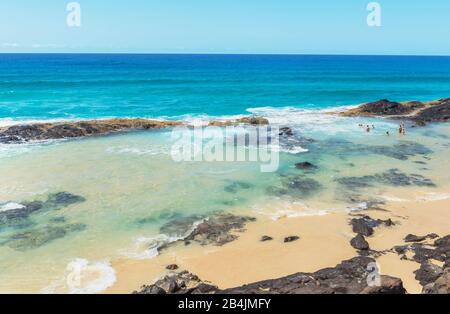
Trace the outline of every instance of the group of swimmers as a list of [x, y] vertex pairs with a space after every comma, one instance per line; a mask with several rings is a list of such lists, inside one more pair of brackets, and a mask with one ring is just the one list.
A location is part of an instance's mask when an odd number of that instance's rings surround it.
[[[406, 133], [406, 127], [404, 123], [402, 121], [398, 130], [399, 134], [401, 135], [405, 135]], [[370, 125], [365, 125], [360, 123], [360, 124], [357, 125], [360, 127], [362, 127], [366, 129], [366, 132], [370, 132], [373, 129], [375, 129], [375, 127], [372, 123], [371, 127]], [[388, 131], [386, 131], [386, 135], [389, 136], [390, 136], [390, 132]]]

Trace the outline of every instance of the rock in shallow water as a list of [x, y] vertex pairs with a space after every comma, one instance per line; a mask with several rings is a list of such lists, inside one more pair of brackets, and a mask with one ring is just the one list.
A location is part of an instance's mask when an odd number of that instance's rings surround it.
[[299, 162], [301, 163], [296, 163], [295, 166], [297, 169], [304, 170], [314, 170], [318, 168], [318, 167], [313, 164], [309, 162]]
[[4, 244], [15, 250], [20, 251], [24, 251], [38, 248], [55, 240], [62, 238], [71, 233], [76, 232], [82, 231], [86, 229], [86, 225], [82, 224], [68, 224], [63, 226], [52, 226], [50, 225], [42, 228], [29, 231], [21, 233], [17, 233], [11, 236]]
[[282, 187], [271, 186], [266, 189], [266, 192], [271, 195], [280, 196], [288, 195], [295, 198], [306, 198], [311, 196], [315, 193], [321, 190], [324, 187], [319, 182], [313, 179], [302, 176], [283, 176], [281, 180]]
[[242, 231], [247, 223], [256, 220], [255, 218], [246, 216], [238, 216], [230, 214], [220, 213], [216, 213], [208, 216], [209, 217], [199, 216], [193, 216], [172, 220], [165, 224], [160, 228], [160, 232], [171, 237], [176, 237], [190, 242], [193, 241], [201, 244], [202, 245], [208, 245], [210, 244], [220, 246], [237, 239], [237, 235], [232, 233], [232, 231]]
[[235, 181], [225, 187], [224, 190], [225, 191], [229, 193], [233, 193], [234, 194], [238, 192], [239, 190], [244, 189], [249, 189], [253, 187], [253, 185], [249, 183], [241, 181]]
[[373, 175], [369, 175], [357, 177], [343, 177], [336, 179], [338, 183], [350, 189], [357, 189], [371, 187], [375, 186], [375, 184], [380, 184], [392, 186], [412, 186], [410, 185], [420, 186], [435, 187], [436, 185], [429, 179], [417, 174], [412, 174], [408, 175], [402, 172], [398, 169], [390, 169], [380, 174]]
[[55, 193], [49, 195], [46, 201], [40, 201], [24, 202], [18, 207], [13, 209], [1, 211], [0, 214], [0, 224], [6, 224], [11, 226], [23, 224], [24, 221], [29, 218], [30, 215], [37, 213], [61, 209], [74, 204], [84, 202], [86, 199], [80, 196], [65, 192], [61, 192]]

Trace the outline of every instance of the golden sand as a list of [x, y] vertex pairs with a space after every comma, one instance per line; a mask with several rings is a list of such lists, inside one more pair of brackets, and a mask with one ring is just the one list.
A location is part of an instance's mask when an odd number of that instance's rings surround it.
[[[186, 247], [180, 244], [163, 251], [161, 255], [149, 260], [118, 260], [112, 264], [117, 273], [117, 283], [104, 293], [128, 293], [139, 288], [142, 284], [150, 284], [169, 272], [164, 268], [170, 264], [177, 264], [181, 269], [185, 269], [197, 275], [203, 280], [208, 281], [222, 288], [229, 288], [257, 281], [276, 278], [299, 272], [313, 272], [326, 267], [332, 267], [344, 260], [357, 256], [356, 250], [351, 247], [349, 242], [354, 235], [348, 221], [356, 214], [368, 215], [373, 218], [392, 219], [396, 226], [376, 228], [374, 235], [367, 239], [372, 249], [380, 251], [390, 249], [394, 246], [404, 244], [403, 238], [409, 233], [423, 235], [434, 232], [442, 236], [450, 234], [450, 199], [417, 201], [417, 195], [411, 195], [408, 191], [411, 201], [402, 201], [390, 202], [384, 206], [387, 211], [373, 210], [356, 213], [341, 212], [318, 216], [283, 218], [275, 221], [265, 217], [257, 216], [257, 221], [249, 224], [246, 231], [238, 234], [240, 239], [221, 247], [192, 245]], [[402, 279], [405, 287], [409, 293], [420, 293], [422, 288], [415, 278], [413, 272], [419, 268], [419, 263], [401, 259], [396, 253], [387, 253], [377, 258], [382, 274], [398, 277]], [[300, 240], [289, 243], [283, 243], [284, 237], [293, 235], [300, 236]], [[273, 237], [272, 241], [261, 242], [260, 237], [266, 235]]]

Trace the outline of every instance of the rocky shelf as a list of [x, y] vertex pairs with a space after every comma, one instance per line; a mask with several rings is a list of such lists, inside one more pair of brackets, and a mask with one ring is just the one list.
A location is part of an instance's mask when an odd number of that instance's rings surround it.
[[444, 98], [442, 99], [425, 102], [416, 101], [396, 102], [385, 99], [363, 104], [355, 108], [339, 113], [343, 116], [350, 117], [364, 116], [369, 117], [383, 116], [382, 117], [396, 118], [414, 121], [419, 125], [423, 125], [428, 122], [442, 122], [449, 121], [450, 117], [450, 98]]
[[[178, 126], [187, 125], [181, 121], [166, 121], [143, 119], [137, 119], [115, 118], [116, 119], [92, 120], [68, 122], [56, 122], [42, 123], [24, 124], [16, 125], [0, 128], [0, 143], [6, 144], [19, 143], [31, 141], [39, 141], [57, 139], [78, 138], [97, 135], [105, 135], [113, 133], [137, 130], [145, 130], [171, 128]], [[249, 125], [265, 125], [269, 123], [267, 119], [255, 116], [251, 116], [233, 120], [219, 121], [210, 121], [209, 126], [227, 126], [244, 124]]]

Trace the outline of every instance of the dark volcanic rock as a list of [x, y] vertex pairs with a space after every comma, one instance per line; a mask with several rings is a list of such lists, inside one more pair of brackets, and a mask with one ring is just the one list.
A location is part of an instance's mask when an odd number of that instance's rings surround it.
[[171, 270], [175, 270], [179, 268], [178, 265], [174, 264], [169, 264], [171, 265], [166, 266], [166, 269]]
[[216, 293], [233, 294], [333, 294], [348, 294], [371, 293], [377, 294], [384, 293], [405, 293], [401, 280], [387, 276], [381, 275], [381, 285], [377, 287], [368, 287], [367, 280], [369, 274], [368, 267], [371, 263], [375, 263], [374, 259], [367, 257], [355, 257], [355, 258], [345, 261], [335, 267], [323, 269], [313, 273], [299, 273], [277, 279], [263, 281], [235, 288], [219, 291]]
[[141, 119], [110, 119], [108, 120], [93, 120], [89, 121], [46, 123], [27, 125], [17, 125], [8, 127], [0, 128], [0, 143], [15, 143], [27, 141], [57, 139], [72, 138], [95, 135], [102, 135], [122, 131], [137, 129], [157, 129], [181, 125], [181, 122], [171, 121], [161, 121]]
[[427, 239], [434, 239], [438, 237], [438, 235], [434, 234], [430, 234], [423, 236], [419, 236], [411, 234], [408, 234], [404, 239], [405, 242], [421, 242]]
[[443, 269], [442, 268], [438, 266], [428, 262], [423, 262], [425, 263], [422, 263], [419, 269], [414, 272], [415, 273], [415, 277], [419, 282], [422, 286], [435, 282], [443, 273]]
[[[415, 244], [394, 247], [394, 250], [399, 254], [404, 254], [408, 251], [412, 251], [414, 254], [412, 258], [415, 261], [421, 264], [420, 268], [415, 271], [416, 279], [424, 286], [423, 293], [448, 293], [444, 291], [450, 291], [450, 275], [450, 235], [446, 236], [435, 240], [433, 244], [413, 243]], [[431, 233], [424, 238], [435, 239], [438, 235]], [[443, 267], [436, 265], [433, 261], [444, 262]], [[424, 237], [419, 237], [413, 236], [417, 239], [421, 240]], [[411, 235], [412, 240], [413, 235]]]
[[353, 238], [350, 242], [351, 246], [358, 250], [367, 250], [369, 249], [369, 245], [362, 234], [359, 234]]
[[261, 237], [260, 241], [262, 242], [269, 241], [273, 240], [273, 238], [269, 236], [265, 235]]
[[378, 226], [380, 224], [378, 221], [374, 220], [367, 216], [360, 218], [353, 218], [351, 221], [352, 229], [354, 233], [360, 234], [364, 236], [371, 236], [374, 232], [374, 228]]
[[364, 104], [356, 108], [351, 109], [340, 114], [344, 116], [382, 116], [415, 121], [417, 126], [421, 126], [426, 125], [426, 122], [442, 122], [449, 121], [450, 117], [450, 97], [438, 100], [426, 102], [413, 101], [405, 102], [393, 102], [385, 99], [370, 103]]
[[401, 103], [397, 102], [393, 102], [386, 99], [381, 100], [364, 104], [354, 109], [349, 110], [342, 115], [349, 116], [393, 116], [409, 114], [414, 110], [419, 108], [424, 107], [424, 104], [417, 102]]
[[208, 245], [210, 244], [220, 246], [239, 238], [236, 234], [230, 233], [233, 231], [242, 231], [245, 226], [248, 222], [255, 221], [256, 218], [244, 216], [237, 216], [230, 214], [221, 214], [214, 214], [207, 218], [199, 216], [194, 216], [172, 220], [167, 223], [160, 228], [161, 233], [174, 237], [184, 238], [185, 241], [192, 241], [200, 243], [202, 245]]
[[424, 287], [423, 292], [423, 293], [428, 294], [450, 294], [450, 268], [448, 268], [443, 271], [442, 275], [437, 278], [434, 282], [429, 284]]
[[294, 135], [293, 130], [289, 127], [281, 127], [279, 130], [279, 136], [292, 136]]
[[234, 288], [224, 290], [220, 290], [216, 287], [202, 282], [198, 277], [187, 272], [183, 272], [179, 274], [166, 277], [149, 286], [143, 286], [140, 292], [133, 292], [142, 294], [165, 293], [180, 293], [184, 294], [197, 293], [236, 294], [388, 294], [404, 294], [406, 292], [400, 279], [382, 275], [380, 277], [380, 285], [369, 286], [368, 283], [373, 270], [369, 266], [376, 261], [368, 257], [355, 257], [355, 258], [345, 261], [335, 267], [323, 269], [313, 273], [297, 273], [286, 277], [258, 282]]
[[284, 238], [284, 243], [287, 243], [296, 241], [300, 239], [300, 237], [298, 236], [289, 236]]
[[435, 101], [435, 105], [425, 109], [421, 110], [414, 118], [414, 120], [419, 121], [431, 122], [438, 121], [442, 122], [449, 121], [450, 117], [450, 98], [445, 98], [447, 99], [442, 99]]
[[167, 276], [159, 280], [155, 284], [142, 286], [140, 291], [134, 291], [133, 294], [175, 294], [173, 293], [182, 294], [204, 294], [216, 292], [219, 289], [215, 286], [210, 285], [203, 282], [196, 276], [186, 271], [184, 271], [177, 274]]

